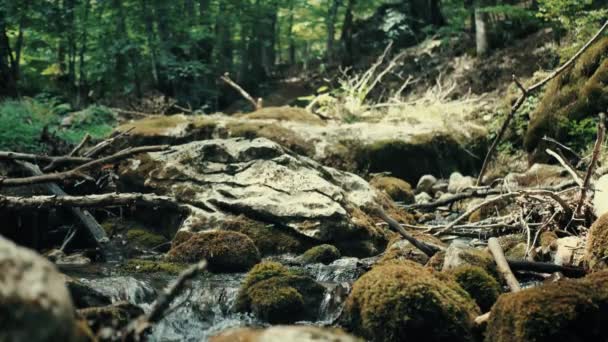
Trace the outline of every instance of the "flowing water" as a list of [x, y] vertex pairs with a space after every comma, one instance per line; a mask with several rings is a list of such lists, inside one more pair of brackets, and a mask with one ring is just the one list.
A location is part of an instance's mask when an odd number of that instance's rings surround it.
[[[229, 328], [248, 326], [264, 326], [265, 324], [249, 314], [234, 312], [233, 308], [240, 285], [246, 275], [245, 273], [215, 274], [207, 272], [198, 277], [191, 288], [180, 295], [173, 303], [174, 308], [162, 321], [155, 325], [151, 333], [150, 340], [162, 342], [177, 341], [206, 341], [209, 337]], [[303, 324], [328, 325], [335, 321], [341, 312], [344, 302], [352, 284], [364, 271], [370, 261], [353, 258], [342, 258], [329, 265], [318, 264], [306, 265], [296, 265], [294, 257], [286, 255], [271, 259], [305, 272], [326, 287], [326, 292], [316, 320], [312, 322], [298, 322]], [[113, 302], [127, 301], [140, 306], [145, 310], [149, 310], [157, 292], [166, 287], [176, 276], [164, 274], [148, 274], [116, 275], [111, 264], [90, 269], [81, 269], [71, 275], [112, 298]]]

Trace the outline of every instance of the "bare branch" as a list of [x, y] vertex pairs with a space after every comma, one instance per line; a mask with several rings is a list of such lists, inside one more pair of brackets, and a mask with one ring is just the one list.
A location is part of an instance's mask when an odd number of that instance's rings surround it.
[[587, 191], [589, 187], [591, 179], [598, 162], [603, 142], [604, 142], [606, 132], [605, 119], [605, 113], [600, 113], [599, 117], [597, 138], [594, 147], [591, 161], [588, 167], [587, 172], [585, 176], [584, 181], [581, 187], [580, 197], [575, 211], [575, 215], [580, 215], [582, 211], [586, 197]]
[[510, 268], [509, 264], [506, 259], [503, 252], [502, 248], [499, 243], [497, 238], [490, 238], [488, 241], [488, 246], [490, 251], [493, 256], [499, 271], [503, 276], [509, 287], [512, 292], [517, 292], [521, 290], [521, 287], [518, 281], [515, 277]]
[[263, 105], [262, 99], [260, 98], [256, 101], [252, 96], [239, 85], [230, 78], [229, 73], [226, 73], [222, 76], [220, 76], [220, 79], [233, 88], [243, 97], [252, 104], [256, 111], [257, 110], [262, 109]]

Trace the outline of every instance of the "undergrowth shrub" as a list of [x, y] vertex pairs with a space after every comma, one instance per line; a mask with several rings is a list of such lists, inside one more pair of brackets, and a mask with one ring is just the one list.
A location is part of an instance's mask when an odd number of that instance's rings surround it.
[[[66, 142], [74, 144], [80, 141], [87, 132], [95, 139], [103, 138], [109, 134], [116, 122], [116, 116], [108, 109], [101, 106], [92, 106], [77, 112], [73, 112], [69, 104], [61, 103], [55, 100], [26, 99], [0, 101], [0, 150], [42, 152], [46, 149], [39, 137], [46, 126], [48, 131]], [[61, 128], [61, 122], [67, 115], [71, 116], [71, 125]]]

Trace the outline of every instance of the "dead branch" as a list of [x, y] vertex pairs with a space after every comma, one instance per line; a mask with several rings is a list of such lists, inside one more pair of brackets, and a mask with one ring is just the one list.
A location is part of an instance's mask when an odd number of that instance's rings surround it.
[[99, 143], [90, 149], [83, 153], [83, 156], [90, 158], [92, 158], [100, 154], [104, 150], [108, 147], [112, 145], [114, 142], [123, 137], [128, 136], [131, 131], [135, 129], [135, 127], [132, 127], [127, 130], [118, 134], [115, 136], [107, 139]]
[[56, 156], [58, 157], [23, 153], [19, 153], [7, 151], [0, 151], [0, 160], [18, 160], [31, 162], [36, 163], [44, 163], [67, 164], [80, 164], [85, 163], [91, 161], [91, 159], [85, 157], [63, 156]]
[[[69, 209], [75, 217], [79, 220], [98, 246], [108, 241], [108, 237], [104, 229], [99, 224], [95, 218], [87, 211], [74, 206]], [[27, 162], [16, 162], [20, 166], [32, 176], [41, 176], [43, 173], [38, 166]], [[48, 192], [55, 196], [65, 196], [68, 194], [60, 187], [54, 183], [46, 183], [45, 186]], [[38, 205], [36, 209], [41, 208]]]
[[434, 245], [428, 244], [422, 241], [418, 240], [412, 236], [403, 228], [399, 222], [387, 215], [385, 211], [379, 207], [376, 209], [378, 216], [382, 219], [388, 224], [390, 228], [399, 233], [409, 242], [428, 256], [431, 257], [442, 250], [440, 247]]
[[546, 149], [546, 153], [554, 157], [570, 174], [574, 180], [579, 186], [583, 186], [583, 181], [572, 167], [572, 166], [567, 163], [557, 152], [553, 151], [550, 149]]
[[498, 241], [498, 239], [493, 237], [488, 240], [488, 246], [493, 257], [496, 263], [498, 271], [502, 274], [509, 287], [512, 292], [517, 292], [521, 290], [520, 284], [513, 274], [507, 261], [504, 255], [504, 253]]
[[71, 157], [77, 155], [80, 150], [84, 147], [84, 145], [90, 141], [92, 137], [91, 136], [89, 133], [86, 133], [81, 142], [67, 155]]
[[135, 206], [159, 208], [167, 208], [174, 209], [186, 212], [190, 212], [190, 207], [186, 204], [179, 202], [174, 198], [166, 196], [161, 196], [153, 194], [135, 193], [109, 193], [107, 194], [102, 194], [79, 196], [60, 195], [23, 197], [13, 196], [6, 196], [0, 195], [0, 209], [20, 210], [25, 209], [43, 209], [63, 207], [104, 207], [127, 206]]
[[513, 105], [507, 117], [503, 123], [497, 135], [487, 153], [478, 177], [477, 184], [479, 185], [483, 183], [483, 179], [489, 163], [494, 155], [495, 151], [507, 130], [513, 118], [530, 94], [538, 90], [550, 81], [556, 77], [573, 64], [593, 43], [597, 41], [602, 34], [608, 27], [608, 21], [606, 21], [602, 27], [598, 31], [574, 56], [560, 67], [554, 71], [544, 79], [528, 88], [525, 88], [514, 75], [513, 80], [520, 89], [522, 93]]
[[36, 184], [52, 182], [57, 182], [69, 179], [82, 178], [91, 178], [84, 174], [85, 171], [98, 165], [112, 163], [129, 157], [135, 154], [150, 152], [155, 152], [167, 150], [170, 146], [166, 145], [159, 145], [157, 146], [147, 146], [132, 148], [128, 148], [117, 153], [106, 157], [90, 161], [71, 170], [56, 173], [20, 178], [8, 178], [0, 179], [0, 186], [16, 186]]
[[574, 278], [579, 278], [584, 277], [587, 273], [584, 268], [580, 267], [568, 266], [562, 266], [551, 263], [540, 262], [524, 261], [520, 261], [508, 260], [508, 264], [513, 271], [528, 271], [540, 273], [552, 273], [559, 272], [563, 274], [564, 276]]
[[244, 98], [252, 104], [256, 111], [257, 110], [262, 109], [263, 105], [262, 98], [258, 98], [257, 102], [247, 91], [246, 91], [229, 77], [229, 73], [226, 73], [222, 76], [220, 76], [220, 79], [227, 84], [233, 88]]
[[140, 316], [136, 319], [128, 324], [122, 333], [123, 340], [141, 341], [145, 339], [145, 333], [151, 328], [153, 324], [159, 322], [169, 310], [171, 304], [176, 297], [188, 286], [189, 282], [193, 279], [207, 267], [207, 262], [203, 260], [183, 271], [172, 285], [162, 292], [153, 304], [149, 312]]
[[605, 113], [600, 113], [599, 117], [597, 138], [594, 147], [591, 161], [589, 165], [582, 185], [580, 191], [580, 197], [575, 211], [575, 215], [581, 215], [583, 206], [585, 202], [586, 196], [590, 183], [593, 174], [597, 164], [601, 150], [605, 137], [606, 130], [605, 121]]

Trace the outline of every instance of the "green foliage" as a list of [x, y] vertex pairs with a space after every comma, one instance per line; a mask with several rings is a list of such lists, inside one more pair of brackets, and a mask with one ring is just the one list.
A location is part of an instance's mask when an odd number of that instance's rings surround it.
[[[19, 151], [44, 151], [44, 147], [40, 140], [40, 135], [45, 127], [52, 133], [69, 143], [77, 143], [88, 133], [95, 139], [103, 138], [109, 134], [116, 121], [115, 115], [109, 109], [99, 106], [91, 106], [79, 112], [70, 113], [71, 109], [69, 104], [62, 103], [54, 99], [39, 100], [35, 99], [24, 99], [20, 100], [11, 100], [0, 102], [0, 149]], [[64, 116], [69, 114], [72, 118], [72, 124], [65, 128], [61, 128], [61, 122]]]

